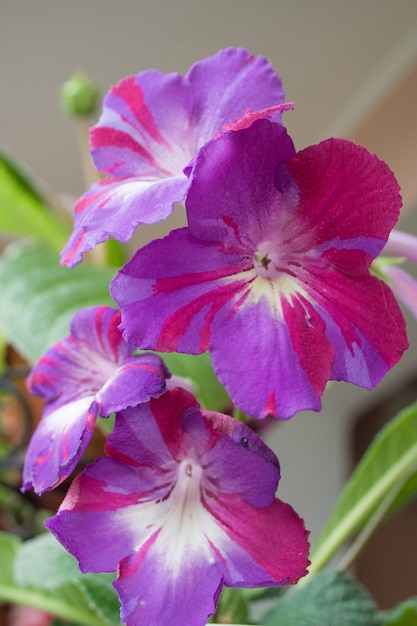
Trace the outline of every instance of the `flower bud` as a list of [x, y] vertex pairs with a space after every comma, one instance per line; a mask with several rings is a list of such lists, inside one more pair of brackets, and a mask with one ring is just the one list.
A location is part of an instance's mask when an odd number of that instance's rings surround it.
[[91, 81], [84, 73], [77, 72], [67, 81], [63, 84], [60, 90], [60, 97], [61, 105], [65, 113], [73, 117], [78, 117], [93, 115], [97, 109], [99, 101], [99, 90], [96, 84]]

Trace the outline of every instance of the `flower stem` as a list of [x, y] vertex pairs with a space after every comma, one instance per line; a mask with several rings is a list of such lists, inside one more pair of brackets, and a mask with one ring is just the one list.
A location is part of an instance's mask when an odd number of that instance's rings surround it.
[[401, 490], [409, 479], [415, 472], [411, 471], [404, 475], [401, 480], [394, 484], [383, 499], [366, 525], [353, 542], [336, 567], [337, 570], [348, 570], [355, 560], [379, 524], [384, 518]]

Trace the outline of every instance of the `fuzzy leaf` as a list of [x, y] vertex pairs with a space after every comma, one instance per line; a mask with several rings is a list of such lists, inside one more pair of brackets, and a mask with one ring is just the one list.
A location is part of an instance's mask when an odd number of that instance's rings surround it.
[[[103, 624], [103, 626], [112, 626], [119, 623], [119, 603], [112, 585], [115, 576], [107, 574], [82, 574], [79, 569], [74, 558], [68, 554], [52, 535], [44, 534], [22, 544], [15, 559], [15, 578], [20, 587], [34, 591], [47, 603], [50, 597], [55, 598], [61, 603], [55, 614], [63, 618], [67, 615], [76, 621], [78, 618], [89, 619], [85, 624]], [[82, 609], [80, 615], [76, 612], [78, 608]], [[66, 607], [67, 601], [71, 606]]]
[[0, 277], [2, 304], [0, 311], [0, 333], [30, 362], [36, 361], [44, 351], [68, 333], [70, 320], [79, 308], [101, 304], [114, 305], [109, 293], [108, 286], [113, 274], [112, 270], [94, 267], [85, 263], [71, 270], [60, 266], [58, 254], [50, 250], [16, 245], [9, 247], [0, 260]]
[[376, 606], [364, 588], [359, 585], [355, 580], [343, 573], [332, 571], [327, 571], [315, 576], [307, 585], [290, 589], [285, 595], [281, 597], [273, 608], [267, 611], [259, 622], [265, 626], [334, 626], [338, 624], [345, 626], [377, 626], [378, 622]]

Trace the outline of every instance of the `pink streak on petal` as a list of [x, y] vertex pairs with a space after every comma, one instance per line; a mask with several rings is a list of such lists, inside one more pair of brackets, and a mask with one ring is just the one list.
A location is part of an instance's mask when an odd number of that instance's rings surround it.
[[156, 279], [153, 286], [153, 290], [155, 294], [168, 293], [176, 291], [183, 288], [217, 280], [239, 273], [247, 269], [247, 263], [241, 263], [232, 264], [202, 272], [198, 272], [176, 276]]
[[288, 102], [269, 107], [259, 111], [255, 111], [248, 109], [245, 113], [243, 117], [230, 123], [226, 123], [223, 127], [224, 128], [213, 137], [216, 138], [226, 131], [238, 131], [249, 127], [255, 120], [272, 117], [274, 114], [294, 109], [294, 102]]
[[218, 287], [202, 295], [198, 298], [183, 306], [167, 318], [161, 328], [156, 347], [156, 351], [176, 351], [181, 337], [185, 335], [191, 324], [193, 319], [204, 307], [209, 306], [210, 308], [205, 317], [205, 324], [200, 328], [198, 354], [208, 350], [208, 345], [211, 334], [211, 327], [216, 314], [224, 306], [237, 295], [240, 291], [246, 287], [248, 281], [244, 280], [240, 280], [229, 284]]
[[198, 402], [191, 394], [182, 389], [176, 388], [156, 399], [151, 399], [150, 404], [150, 408], [156, 422], [166, 445], [175, 459], [179, 458], [183, 443], [179, 438], [178, 434], [182, 429], [180, 420], [182, 413], [188, 409], [198, 408]]
[[[155, 160], [150, 152], [129, 135], [120, 131], [115, 131], [111, 129], [103, 127], [94, 127], [91, 131], [91, 140], [93, 148], [99, 148], [103, 146], [108, 146], [126, 149], [138, 154], [145, 159], [151, 165], [155, 168], [169, 175], [172, 173], [167, 170], [163, 170], [159, 164]], [[115, 163], [111, 169], [112, 172], [117, 166]], [[109, 171], [107, 167], [105, 171]]]
[[124, 100], [135, 116], [140, 125], [144, 127], [148, 134], [159, 144], [169, 147], [167, 142], [161, 135], [151, 113], [145, 103], [143, 91], [141, 87], [136, 80], [136, 76], [129, 76], [123, 80], [115, 87], [111, 88], [112, 93], [124, 99]]
[[221, 502], [213, 499], [204, 503], [207, 509], [217, 520], [229, 537], [232, 544], [236, 544], [242, 548], [254, 562], [261, 566], [270, 577], [279, 584], [294, 584], [307, 573], [308, 557], [308, 545], [307, 538], [308, 534], [305, 530], [303, 522], [289, 505], [277, 499], [269, 506], [257, 509], [234, 497], [223, 495]]
[[79, 235], [76, 241], [67, 255], [61, 259], [61, 264], [64, 265], [70, 265], [75, 255], [76, 255], [82, 244], [84, 239], [85, 234], [82, 230]]
[[140, 548], [137, 552], [134, 560], [131, 566], [127, 566], [128, 559], [123, 559], [119, 566], [119, 574], [118, 578], [122, 579], [136, 573], [143, 559], [146, 555], [149, 550], [157, 539], [163, 527], [160, 527]]
[[325, 335], [325, 324], [322, 318], [317, 313], [313, 305], [300, 295], [289, 302], [283, 298], [282, 303], [283, 313], [289, 329], [292, 343], [301, 365], [307, 376], [312, 387], [317, 395], [321, 397], [327, 382], [331, 378], [332, 365], [335, 351]]
[[271, 393], [268, 398], [267, 401], [265, 409], [265, 417], [270, 416], [275, 416], [277, 411], [276, 402], [275, 392], [271, 392]]

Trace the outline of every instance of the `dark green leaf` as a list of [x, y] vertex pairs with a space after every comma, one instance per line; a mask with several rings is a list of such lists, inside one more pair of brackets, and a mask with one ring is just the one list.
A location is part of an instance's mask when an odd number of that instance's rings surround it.
[[298, 588], [291, 589], [279, 599], [275, 606], [266, 613], [260, 620], [261, 625], [270, 626], [373, 626], [378, 625], [376, 606], [366, 591], [354, 580], [342, 572], [327, 571], [313, 577], [309, 583]]
[[101, 304], [113, 304], [109, 292], [109, 283], [115, 271], [84, 264], [80, 265], [71, 270], [60, 266], [58, 255], [50, 250], [20, 246], [11, 246], [0, 259], [0, 283], [2, 287], [0, 315], [0, 333], [30, 362], [36, 361], [45, 350], [68, 333], [70, 320], [75, 312], [81, 308]]

